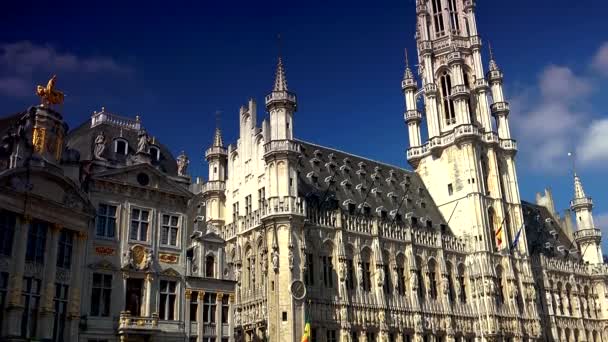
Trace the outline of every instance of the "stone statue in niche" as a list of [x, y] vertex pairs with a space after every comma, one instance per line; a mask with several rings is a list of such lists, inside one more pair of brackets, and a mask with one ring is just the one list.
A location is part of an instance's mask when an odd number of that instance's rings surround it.
[[277, 272], [279, 268], [279, 255], [278, 250], [275, 249], [272, 253], [272, 262], [274, 271]]
[[106, 159], [102, 156], [105, 150], [106, 146], [106, 139], [105, 135], [103, 131], [101, 131], [97, 136], [95, 139], [94, 144], [94, 159], [99, 160], [105, 161]]
[[144, 129], [143, 129], [138, 132], [138, 146], [137, 153], [142, 153], [147, 154], [149, 153], [148, 149], [149, 147], [150, 139], [147, 133]]
[[190, 162], [184, 151], [183, 150], [179, 156], [178, 156], [176, 161], [177, 165], [178, 173], [179, 176], [187, 176], [187, 169]]

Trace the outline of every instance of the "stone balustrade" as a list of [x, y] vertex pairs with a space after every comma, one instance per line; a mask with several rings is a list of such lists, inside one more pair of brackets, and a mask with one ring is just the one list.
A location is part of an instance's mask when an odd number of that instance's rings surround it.
[[264, 154], [267, 155], [273, 153], [290, 153], [288, 152], [297, 153], [301, 152], [300, 146], [296, 141], [290, 140], [284, 139], [286, 140], [273, 140], [265, 144], [264, 145]]
[[265, 101], [266, 105], [267, 105], [273, 102], [290, 102], [295, 104], [296, 100], [296, 96], [295, 94], [288, 91], [273, 91], [265, 97]]
[[491, 110], [492, 114], [496, 115], [503, 114], [508, 114], [510, 110], [510, 106], [508, 102], [496, 102], [491, 105]]
[[422, 115], [420, 111], [416, 110], [408, 110], [404, 113], [404, 117], [405, 121], [409, 123], [411, 121], [421, 121], [422, 117]]
[[123, 311], [120, 313], [119, 324], [119, 332], [127, 330], [158, 330], [159, 319], [158, 314], [154, 314], [150, 317], [144, 317], [132, 316], [129, 311]]
[[100, 111], [102, 112], [97, 112], [92, 115], [91, 120], [91, 128], [104, 123], [108, 123], [112, 125], [128, 129], [135, 130], [139, 130], [142, 128], [141, 123], [138, 119], [133, 119], [126, 117], [124, 117], [109, 113], [104, 110]]
[[221, 192], [225, 191], [226, 187], [226, 185], [224, 181], [209, 181], [203, 185], [202, 191], [203, 193], [210, 192]]
[[212, 146], [205, 151], [205, 157], [208, 158], [209, 156], [222, 155], [227, 155], [227, 151], [226, 148], [218, 146]]
[[583, 198], [577, 198], [572, 200], [571, 202], [571, 206], [574, 209], [579, 208], [577, 207], [592, 206], [593, 204], [593, 202], [591, 197], [587, 197]]

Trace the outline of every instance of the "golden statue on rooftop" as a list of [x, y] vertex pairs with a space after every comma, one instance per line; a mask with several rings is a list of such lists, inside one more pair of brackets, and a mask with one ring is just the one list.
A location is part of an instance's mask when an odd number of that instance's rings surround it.
[[42, 104], [47, 106], [59, 104], [62, 104], [64, 99], [64, 95], [61, 91], [55, 90], [56, 76], [54, 74], [45, 87], [40, 85], [37, 86], [36, 94], [41, 98]]

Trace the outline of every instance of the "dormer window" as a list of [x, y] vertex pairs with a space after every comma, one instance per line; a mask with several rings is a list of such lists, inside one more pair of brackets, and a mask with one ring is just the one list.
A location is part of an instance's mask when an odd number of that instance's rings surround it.
[[149, 151], [151, 158], [151, 160], [155, 162], [159, 161], [160, 157], [160, 149], [156, 146], [150, 146]]
[[115, 140], [114, 145], [114, 150], [115, 154], [120, 155], [127, 155], [128, 151], [128, 143], [125, 139], [119, 138]]

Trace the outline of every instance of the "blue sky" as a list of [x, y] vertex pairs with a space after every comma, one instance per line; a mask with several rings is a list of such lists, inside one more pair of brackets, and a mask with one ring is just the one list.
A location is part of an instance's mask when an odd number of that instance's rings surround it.
[[[277, 32], [283, 35], [282, 49], [290, 88], [296, 92], [300, 101], [294, 124], [297, 137], [404, 167], [408, 136], [402, 117], [404, 102], [399, 85], [403, 72], [403, 48], [409, 48], [411, 61], [415, 63], [415, 0], [362, 2], [341, 0], [329, 2], [305, 1], [208, 2], [185, 1], [171, 3], [150, 1], [125, 5], [121, 2], [8, 2], [0, 15], [0, 101], [4, 116], [38, 102], [32, 91], [36, 84], [45, 82], [53, 72], [58, 74], [58, 86], [68, 94], [62, 112], [72, 128], [101, 108], [126, 116], [140, 115], [148, 131], [177, 154], [183, 148], [192, 160], [190, 170], [193, 175], [206, 175], [202, 151], [210, 144], [215, 123], [214, 112], [221, 109], [226, 142], [236, 140], [238, 108], [251, 97], [257, 99], [260, 120], [263, 112], [263, 98], [272, 85], [277, 53]], [[533, 201], [536, 192], [552, 186], [558, 210], [566, 208], [573, 192], [571, 165], [565, 153], [577, 150], [577, 167], [588, 193], [596, 202], [597, 226], [608, 232], [608, 193], [604, 175], [608, 169], [608, 142], [603, 138], [608, 127], [608, 101], [602, 89], [608, 85], [608, 26], [605, 22], [608, 2], [595, 0], [576, 7], [568, 0], [516, 0], [506, 1], [480, 1], [477, 10], [479, 31], [485, 42], [491, 41], [498, 62], [506, 75], [506, 97], [512, 103], [511, 128], [519, 142], [518, 171], [522, 198]]]

